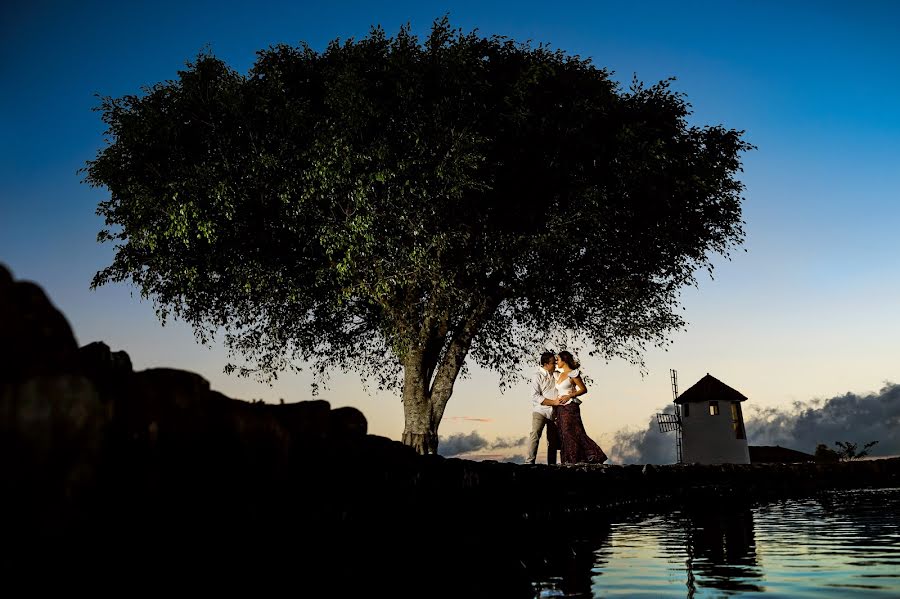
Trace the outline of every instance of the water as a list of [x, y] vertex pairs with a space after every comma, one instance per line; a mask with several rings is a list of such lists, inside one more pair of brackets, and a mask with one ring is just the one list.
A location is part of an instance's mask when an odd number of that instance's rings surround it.
[[711, 597], [763, 595], [769, 597], [900, 597], [900, 488], [827, 492], [812, 498], [760, 504], [697, 505], [667, 514], [647, 514], [600, 526], [593, 531], [568, 531], [568, 536], [522, 560], [532, 577], [536, 597]]

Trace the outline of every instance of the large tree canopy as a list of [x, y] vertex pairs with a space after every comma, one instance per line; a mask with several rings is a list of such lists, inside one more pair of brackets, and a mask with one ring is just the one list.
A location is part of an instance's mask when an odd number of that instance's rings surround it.
[[192, 324], [201, 340], [223, 329], [228, 348], [246, 359], [240, 371], [272, 374], [326, 355], [338, 369], [357, 370], [383, 388], [401, 384], [405, 413], [404, 441], [424, 453], [437, 451], [437, 427], [467, 356], [508, 376], [532, 361], [550, 337], [571, 330], [591, 352], [638, 361], [646, 344], [664, 344], [669, 334], [684, 324], [677, 312], [680, 287], [695, 282], [695, 273], [742, 242], [740, 154], [750, 148], [737, 130], [688, 126], [689, 105], [666, 82], [624, 90], [588, 60], [502, 38], [455, 31], [442, 19], [422, 43], [404, 27], [394, 38], [375, 28], [364, 40], [333, 41], [324, 51], [280, 45], [259, 52], [255, 66], [244, 76], [209, 54], [202, 54], [173, 80], [147, 87], [139, 94], [101, 100], [109, 142], [87, 166], [87, 182], [111, 191], [98, 210], [110, 227], [98, 236], [117, 245], [113, 263], [95, 276], [93, 286], [129, 280], [154, 301], [161, 318], [172, 314]]

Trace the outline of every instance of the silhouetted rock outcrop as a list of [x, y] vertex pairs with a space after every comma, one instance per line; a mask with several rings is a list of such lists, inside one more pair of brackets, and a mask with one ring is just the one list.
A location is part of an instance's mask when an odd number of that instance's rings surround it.
[[0, 382], [20, 381], [42, 374], [58, 374], [78, 371], [77, 353], [78, 349], [72, 330], [64, 316], [53, 306], [41, 288], [32, 282], [14, 281], [10, 273], [4, 266], [0, 264]]
[[[393, 441], [368, 435], [365, 417], [353, 407], [332, 410], [325, 400], [273, 405], [237, 401], [211, 389], [208, 381], [194, 373], [163, 367], [134, 372], [129, 356], [98, 341], [79, 348], [68, 322], [36, 284], [16, 280], [0, 265], [0, 347], [3, 351], [0, 375], [0, 488], [7, 529], [3, 564], [26, 567], [33, 562], [25, 557], [36, 551], [56, 565], [85, 565], [82, 560], [110, 560], [123, 570], [146, 574], [155, 553], [163, 550], [169, 557], [228, 563], [244, 555], [238, 562], [264, 568], [258, 557], [279, 551], [266, 545], [290, 539], [290, 560], [303, 558], [312, 571], [328, 565], [338, 547], [325, 554], [315, 540], [340, 532], [342, 522], [361, 519], [349, 516], [351, 503], [361, 500], [364, 477], [352, 474], [354, 464], [392, 463], [396, 454], [409, 461], [412, 451]], [[159, 574], [175, 571], [163, 566]]]

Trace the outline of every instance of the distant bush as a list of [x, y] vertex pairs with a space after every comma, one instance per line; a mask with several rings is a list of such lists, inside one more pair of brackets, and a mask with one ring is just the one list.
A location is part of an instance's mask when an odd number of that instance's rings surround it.
[[848, 461], [860, 459], [869, 456], [869, 450], [880, 441], [872, 441], [864, 445], [862, 450], [858, 450], [858, 443], [848, 441], [844, 442], [835, 442], [836, 449], [832, 449], [823, 444], [818, 444], [814, 455], [817, 462], [829, 462]]

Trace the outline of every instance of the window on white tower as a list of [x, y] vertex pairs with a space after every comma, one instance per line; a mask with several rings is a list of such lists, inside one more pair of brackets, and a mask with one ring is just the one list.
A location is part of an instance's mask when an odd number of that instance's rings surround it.
[[731, 405], [732, 424], [736, 439], [746, 439], [746, 435], [742, 418], [742, 414], [740, 404], [734, 400]]

